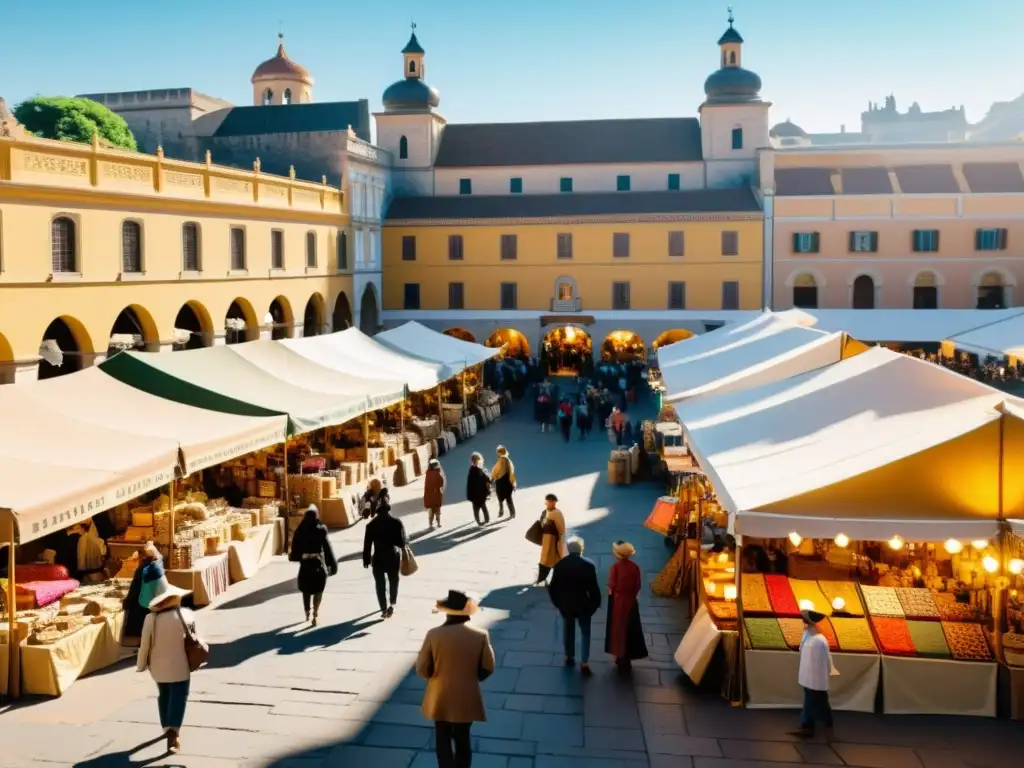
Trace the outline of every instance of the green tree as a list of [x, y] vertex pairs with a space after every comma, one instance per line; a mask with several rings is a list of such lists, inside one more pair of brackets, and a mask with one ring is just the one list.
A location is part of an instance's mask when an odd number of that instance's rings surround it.
[[17, 105], [14, 110], [15, 117], [26, 129], [36, 136], [48, 139], [89, 143], [97, 133], [101, 141], [114, 147], [137, 151], [137, 143], [125, 120], [105, 106], [89, 99], [65, 97], [34, 97]]

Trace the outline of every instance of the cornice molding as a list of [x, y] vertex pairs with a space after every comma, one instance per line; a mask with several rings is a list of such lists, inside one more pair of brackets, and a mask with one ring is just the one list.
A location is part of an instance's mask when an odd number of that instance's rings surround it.
[[471, 219], [447, 218], [404, 220], [397, 219], [384, 221], [383, 227], [405, 227], [452, 226], [464, 227], [481, 226], [522, 226], [556, 224], [578, 225], [597, 224], [632, 223], [708, 222], [726, 222], [761, 221], [765, 218], [761, 212], [718, 214], [654, 214], [608, 215], [571, 217], [561, 216], [543, 217], [477, 218]]

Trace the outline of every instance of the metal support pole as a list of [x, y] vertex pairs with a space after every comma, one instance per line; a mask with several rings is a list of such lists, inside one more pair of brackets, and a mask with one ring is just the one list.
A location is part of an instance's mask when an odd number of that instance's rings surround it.
[[406, 403], [406, 399], [404, 397], [400, 402], [400, 438], [399, 449], [400, 455], [404, 455], [405, 449], [405, 440], [404, 436], [405, 428], [405, 420], [404, 415]]
[[367, 481], [369, 478], [370, 473], [369, 438], [369, 416], [368, 412], [364, 412], [363, 417], [363, 429], [364, 451], [364, 456], [366, 468]]
[[8, 544], [8, 571], [7, 598], [9, 667], [8, 674], [8, 696], [12, 699], [20, 698], [20, 637], [17, 626], [16, 581], [16, 557], [13, 530], [14, 523], [12, 519], [11, 538]]

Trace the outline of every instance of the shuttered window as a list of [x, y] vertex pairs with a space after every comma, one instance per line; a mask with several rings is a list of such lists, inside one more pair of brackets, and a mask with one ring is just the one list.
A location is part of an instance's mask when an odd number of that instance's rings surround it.
[[182, 227], [182, 269], [186, 272], [200, 272], [199, 242], [199, 229], [198, 224], [191, 222], [187, 222]]
[[51, 246], [52, 268], [53, 273], [73, 273], [78, 271], [77, 256], [76, 227], [75, 222], [67, 217], [57, 217], [51, 223]]
[[122, 271], [126, 273], [138, 273], [142, 271], [142, 227], [137, 221], [123, 221], [122, 226]]

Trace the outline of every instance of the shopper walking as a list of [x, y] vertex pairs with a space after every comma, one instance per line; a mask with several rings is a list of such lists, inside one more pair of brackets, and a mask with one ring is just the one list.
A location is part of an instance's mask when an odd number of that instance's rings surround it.
[[328, 535], [327, 527], [320, 521], [318, 509], [315, 505], [310, 505], [294, 533], [289, 557], [290, 561], [299, 563], [297, 586], [302, 595], [305, 620], [315, 627], [319, 620], [319, 613], [328, 576], [336, 576], [338, 565]]
[[398, 597], [399, 585], [399, 572], [401, 565], [403, 552], [408, 543], [405, 527], [401, 520], [392, 516], [390, 504], [385, 501], [380, 504], [375, 517], [367, 524], [364, 539], [363, 560], [364, 568], [371, 568], [375, 582], [376, 592], [382, 618], [389, 618], [393, 616]]
[[827, 739], [831, 741], [833, 734], [833, 717], [829, 699], [830, 677], [838, 674], [834, 667], [827, 638], [822, 632], [819, 625], [826, 618], [824, 614], [811, 610], [804, 610], [800, 613], [806, 627], [800, 643], [798, 682], [803, 690], [803, 706], [800, 716], [800, 727], [791, 734], [805, 739], [814, 736], [816, 722], [820, 722], [825, 729]]
[[591, 620], [601, 604], [601, 592], [594, 563], [583, 557], [584, 541], [578, 537], [570, 537], [566, 543], [568, 554], [554, 566], [548, 590], [552, 602], [563, 618], [563, 632], [565, 665], [570, 667], [575, 665], [575, 631], [578, 624], [580, 631], [580, 651], [581, 673], [588, 677], [592, 674], [589, 665], [591, 638]]
[[639, 612], [638, 597], [642, 584], [642, 575], [640, 569], [630, 558], [636, 553], [633, 545], [623, 541], [617, 541], [612, 548], [616, 559], [609, 572], [608, 589], [609, 599], [605, 651], [614, 656], [621, 673], [629, 671], [632, 661], [645, 658], [648, 654]]
[[487, 500], [491, 492], [492, 480], [482, 465], [483, 458], [481, 454], [474, 452], [471, 456], [471, 463], [467, 477], [467, 486], [466, 495], [472, 506], [474, 517], [478, 525], [482, 526], [489, 522], [489, 512], [487, 506]]
[[175, 753], [180, 749], [179, 735], [183, 723], [190, 687], [191, 671], [186, 648], [186, 635], [196, 636], [194, 613], [181, 606], [181, 599], [191, 592], [171, 585], [164, 575], [156, 584], [151, 601], [147, 606], [150, 612], [145, 618], [137, 661], [137, 672], [148, 671], [156, 684], [158, 692], [157, 702], [160, 724], [165, 731], [168, 752]]
[[558, 413], [558, 418], [560, 430], [564, 441], [569, 442], [571, 435], [573, 420], [573, 414], [574, 410], [572, 404], [567, 399], [563, 399], [559, 406]]
[[554, 494], [548, 494], [545, 498], [546, 507], [541, 517], [542, 530], [541, 549], [536, 586], [545, 583], [552, 568], [567, 554], [564, 539], [566, 528], [564, 515], [557, 507], [558, 497]]
[[617, 407], [614, 407], [609, 418], [609, 426], [612, 432], [613, 440], [617, 446], [622, 446], [624, 441], [625, 417], [621, 410]]
[[590, 430], [591, 420], [590, 411], [585, 399], [576, 406], [576, 424], [579, 432], [580, 440], [585, 440]]
[[[152, 593], [155, 584], [164, 574], [162, 557], [152, 542], [148, 542], [137, 555], [139, 562], [135, 571], [126, 596], [122, 603], [124, 618], [120, 643], [126, 647], [136, 647], [140, 645], [144, 621], [149, 612], [148, 606]], [[148, 585], [144, 590], [144, 584]]]
[[446, 476], [438, 459], [432, 458], [428, 463], [428, 467], [424, 477], [424, 492], [423, 503], [428, 512], [428, 526], [433, 529], [436, 523], [437, 527], [441, 528], [441, 512], [446, 484]]
[[495, 668], [495, 657], [487, 631], [470, 625], [470, 617], [477, 612], [479, 606], [464, 593], [452, 590], [444, 600], [437, 601], [435, 611], [446, 614], [445, 623], [428, 631], [416, 661], [416, 673], [427, 681], [421, 711], [424, 717], [435, 722], [436, 753], [439, 768], [469, 768], [471, 764], [471, 745], [470, 730], [473, 722], [486, 722], [486, 713], [480, 683], [491, 675]]
[[516, 514], [513, 496], [516, 486], [516, 480], [515, 469], [507, 449], [503, 446], [498, 446], [496, 450], [498, 459], [491, 471], [491, 478], [499, 504], [498, 517], [503, 517], [505, 506], [508, 506], [510, 518], [514, 519]]
[[390, 503], [389, 489], [382, 484], [381, 480], [377, 478], [372, 478], [368, 483], [367, 488], [363, 495], [362, 500], [361, 516], [365, 519], [371, 518], [377, 513], [378, 507], [383, 503]]

